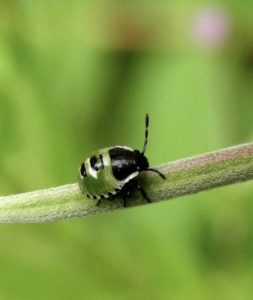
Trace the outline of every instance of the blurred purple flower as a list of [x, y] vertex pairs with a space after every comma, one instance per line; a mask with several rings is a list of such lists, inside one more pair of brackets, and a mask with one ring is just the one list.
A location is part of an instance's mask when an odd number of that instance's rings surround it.
[[194, 39], [202, 46], [208, 48], [217, 48], [225, 43], [229, 35], [231, 27], [231, 22], [229, 15], [226, 10], [219, 8], [204, 8], [194, 17], [193, 26], [193, 35]]

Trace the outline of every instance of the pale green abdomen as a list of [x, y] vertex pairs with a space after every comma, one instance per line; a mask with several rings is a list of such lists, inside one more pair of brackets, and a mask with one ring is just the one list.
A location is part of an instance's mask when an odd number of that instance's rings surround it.
[[115, 189], [122, 189], [123, 183], [114, 178], [111, 165], [111, 160], [108, 151], [111, 148], [104, 148], [98, 151], [100, 152], [93, 153], [92, 156], [99, 157], [99, 154], [103, 156], [103, 169], [102, 167], [96, 172], [92, 170], [89, 162], [90, 157], [85, 161], [85, 165], [87, 176], [83, 177], [79, 174], [78, 178], [78, 182], [81, 190], [83, 194], [88, 195], [92, 197], [97, 196], [95, 197], [99, 198], [103, 196], [107, 198], [117, 193], [116, 192]]

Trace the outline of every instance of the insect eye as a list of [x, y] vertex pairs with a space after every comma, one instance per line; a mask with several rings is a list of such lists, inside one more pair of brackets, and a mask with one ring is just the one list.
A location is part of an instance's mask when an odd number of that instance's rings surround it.
[[84, 163], [83, 162], [80, 169], [80, 173], [83, 177], [87, 176], [87, 175]]
[[97, 171], [99, 170], [99, 166], [100, 166], [98, 161], [96, 157], [94, 156], [93, 155], [90, 159], [90, 164], [91, 168], [92, 168]]

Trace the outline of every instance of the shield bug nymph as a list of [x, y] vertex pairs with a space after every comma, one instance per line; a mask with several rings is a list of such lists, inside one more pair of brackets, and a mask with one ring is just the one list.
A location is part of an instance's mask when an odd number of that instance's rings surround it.
[[131, 196], [132, 184], [138, 189], [146, 201], [151, 202], [144, 189], [139, 183], [136, 178], [142, 171], [149, 171], [156, 172], [161, 178], [166, 179], [165, 175], [155, 169], [149, 167], [149, 163], [145, 153], [148, 141], [149, 114], [146, 114], [145, 119], [145, 137], [143, 149], [141, 152], [126, 146], [117, 146], [104, 148], [94, 152], [81, 165], [78, 176], [78, 182], [81, 192], [91, 199], [98, 200], [98, 204], [103, 199], [108, 198], [112, 200], [117, 196], [122, 196], [124, 203], [126, 208], [127, 200]]

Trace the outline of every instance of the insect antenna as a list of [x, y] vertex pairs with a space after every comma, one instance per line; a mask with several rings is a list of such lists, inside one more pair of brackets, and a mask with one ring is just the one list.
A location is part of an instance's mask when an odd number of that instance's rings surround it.
[[144, 171], [151, 171], [157, 173], [162, 179], [166, 179], [166, 176], [162, 173], [156, 169], [150, 168], [149, 168]]
[[148, 133], [149, 121], [149, 117], [148, 113], [146, 113], [145, 118], [145, 137], [144, 144], [142, 152], [143, 156], [144, 154], [145, 153], [148, 141]]

